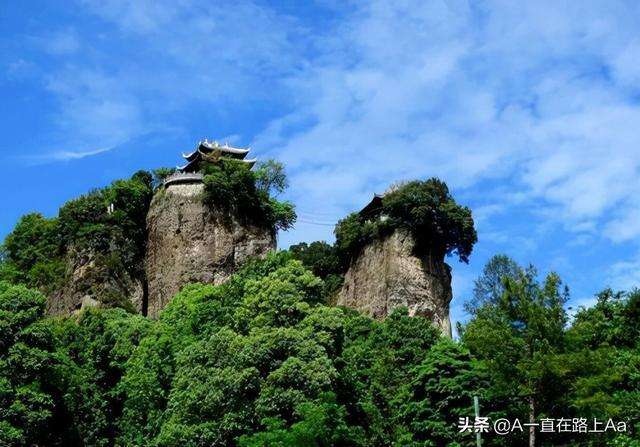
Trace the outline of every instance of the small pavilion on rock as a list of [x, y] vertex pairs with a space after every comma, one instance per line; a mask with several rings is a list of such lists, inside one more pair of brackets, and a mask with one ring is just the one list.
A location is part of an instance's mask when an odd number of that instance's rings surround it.
[[247, 159], [246, 157], [251, 149], [247, 148], [241, 148], [233, 147], [227, 144], [221, 144], [216, 141], [209, 141], [206, 139], [199, 142], [194, 150], [187, 154], [183, 153], [182, 157], [186, 160], [186, 164], [176, 167], [177, 171], [165, 179], [164, 184], [165, 186], [176, 183], [192, 183], [201, 182], [203, 177], [201, 171], [203, 162], [214, 163], [226, 159], [234, 160], [244, 163], [250, 168], [256, 163], [257, 159]]

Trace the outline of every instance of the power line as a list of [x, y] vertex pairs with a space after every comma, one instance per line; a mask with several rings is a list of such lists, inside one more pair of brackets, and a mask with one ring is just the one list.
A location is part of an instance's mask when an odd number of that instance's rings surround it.
[[297, 208], [295, 209], [302, 214], [307, 214], [311, 215], [324, 216], [331, 217], [335, 216], [335, 212], [331, 212], [313, 211], [305, 210]]
[[325, 218], [304, 214], [297, 213], [297, 216], [300, 218], [309, 220], [314, 221], [318, 221], [326, 223], [335, 223], [338, 221], [337, 220]]
[[298, 219], [297, 221], [301, 223], [309, 224], [314, 225], [325, 226], [329, 226], [334, 227], [335, 225], [335, 223], [331, 223], [314, 221], [303, 219]]

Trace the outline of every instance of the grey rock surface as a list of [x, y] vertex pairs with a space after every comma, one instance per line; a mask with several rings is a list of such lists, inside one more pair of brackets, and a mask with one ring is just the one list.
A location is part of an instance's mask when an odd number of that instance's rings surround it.
[[450, 267], [443, 260], [427, 254], [418, 258], [414, 253], [414, 240], [407, 231], [398, 230], [385, 239], [376, 241], [364, 247], [359, 256], [353, 260], [345, 276], [344, 284], [338, 296], [337, 304], [351, 307], [378, 319], [386, 317], [394, 308], [406, 306], [411, 316], [419, 315], [431, 319], [442, 331], [446, 335], [451, 336], [451, 325], [449, 315], [449, 305], [452, 295]]
[[99, 255], [90, 251], [79, 251], [72, 247], [67, 254], [67, 278], [63, 287], [47, 298], [47, 313], [53, 315], [70, 315], [87, 307], [111, 307], [115, 306], [126, 307], [141, 312], [144, 299], [144, 280], [125, 271], [115, 272], [106, 265]]
[[211, 209], [203, 203], [204, 184], [199, 183], [193, 184], [173, 184], [156, 194], [152, 202], [147, 218], [148, 239], [145, 265], [148, 288], [148, 301], [147, 314], [154, 318], [184, 285], [195, 282], [218, 284], [222, 283], [244, 263], [250, 258], [263, 256], [276, 248], [275, 231], [248, 225], [242, 225], [234, 218]]

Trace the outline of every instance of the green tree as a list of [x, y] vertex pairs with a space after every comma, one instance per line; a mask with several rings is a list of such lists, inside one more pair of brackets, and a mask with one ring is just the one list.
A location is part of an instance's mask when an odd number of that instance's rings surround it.
[[366, 446], [361, 428], [349, 426], [346, 420], [347, 416], [345, 409], [335, 401], [335, 395], [331, 393], [324, 393], [317, 401], [301, 404], [299, 408], [300, 420], [287, 428], [280, 419], [268, 419], [264, 421], [265, 430], [249, 435], [244, 435], [239, 438], [238, 446], [243, 447], [329, 447], [338, 445], [347, 447]]
[[113, 444], [119, 433], [119, 425], [125, 396], [120, 385], [127, 363], [137, 346], [150, 329], [151, 322], [142, 316], [130, 314], [121, 309], [93, 309], [89, 308], [80, 315], [77, 321], [68, 320], [62, 322], [56, 333], [57, 351], [68, 360], [64, 363], [65, 391], [65, 406], [71, 415], [73, 426], [82, 445], [93, 446], [108, 446]]
[[255, 180], [258, 190], [271, 195], [276, 196], [285, 191], [288, 187], [288, 182], [283, 164], [273, 159], [269, 159], [258, 164], [255, 170]]
[[637, 315], [638, 302], [640, 293], [637, 289], [626, 293], [605, 289], [597, 295], [595, 305], [588, 308], [579, 308], [567, 333], [568, 345], [567, 353], [562, 359], [572, 375], [569, 402], [580, 415], [604, 420], [611, 418], [627, 421], [630, 433], [636, 436], [640, 430], [640, 354], [638, 338], [639, 322]]
[[155, 191], [162, 186], [167, 177], [175, 173], [178, 169], [174, 168], [160, 167], [162, 168], [153, 169], [152, 174], [152, 186]]
[[362, 427], [365, 431], [366, 444], [370, 446], [382, 446], [393, 445], [406, 437], [409, 430], [407, 419], [401, 416], [401, 410], [412, 399], [406, 384], [413, 382], [415, 368], [422, 363], [428, 353], [440, 336], [439, 331], [426, 319], [409, 317], [406, 308], [396, 310], [382, 322], [376, 322], [356, 314], [345, 322], [344, 330], [345, 336], [344, 348], [340, 358], [338, 396], [343, 399], [353, 424]]
[[205, 202], [211, 206], [224, 210], [249, 223], [270, 228], [286, 230], [292, 227], [296, 217], [293, 205], [289, 202], [276, 200], [271, 194], [281, 192], [280, 186], [286, 187], [286, 179], [283, 172], [276, 169], [277, 163], [264, 165], [259, 171], [252, 171], [248, 165], [234, 160], [223, 159], [218, 162], [206, 164], [204, 168]]
[[60, 258], [63, 253], [64, 249], [60, 242], [59, 233], [59, 224], [57, 219], [47, 219], [38, 213], [26, 214], [21, 218], [14, 229], [6, 238], [4, 244], [4, 257], [0, 271], [0, 278], [16, 283], [22, 283], [31, 287], [42, 288], [49, 291], [61, 282], [64, 277], [64, 265]]
[[477, 238], [477, 234], [470, 209], [457, 204], [445, 183], [438, 179], [432, 178], [425, 181], [413, 181], [396, 187], [382, 197], [382, 203], [378, 218], [372, 219], [354, 213], [339, 221], [335, 229], [336, 246], [346, 266], [370, 240], [385, 237], [397, 229], [404, 229], [410, 232], [415, 239], [417, 252], [423, 254], [428, 253], [438, 258], [453, 254], [457, 255], [460, 261], [467, 262]]
[[513, 280], [517, 279], [522, 269], [513, 259], [503, 254], [499, 254], [493, 256], [485, 265], [481, 275], [474, 281], [473, 296], [471, 300], [465, 302], [464, 307], [468, 313], [473, 314], [479, 309], [488, 304], [495, 304], [499, 302], [505, 292], [505, 279], [509, 278]]
[[482, 397], [487, 378], [487, 371], [483, 371], [480, 365], [473, 361], [467, 349], [459, 343], [443, 337], [431, 348], [421, 363], [413, 369], [411, 381], [406, 385], [406, 392], [409, 396], [401, 410], [402, 417], [409, 430], [403, 445], [475, 445], [475, 436], [466, 432], [460, 432], [456, 424], [461, 417], [468, 417], [473, 414], [473, 396]]
[[333, 246], [323, 241], [316, 241], [309, 244], [305, 242], [293, 245], [289, 248], [294, 258], [299, 260], [317, 276], [323, 279], [331, 274], [340, 273], [340, 261], [335, 249]]
[[[551, 409], [550, 403], [563, 393], [565, 383], [563, 379], [564, 369], [558, 357], [565, 349], [564, 327], [567, 321], [564, 305], [569, 292], [564, 288], [558, 275], [551, 273], [541, 283], [537, 281], [535, 268], [531, 267], [519, 272], [516, 278], [504, 277], [504, 293], [497, 303], [487, 303], [479, 309], [463, 330], [462, 339], [472, 353], [486, 364], [487, 369], [493, 372], [489, 394], [492, 399], [502, 400], [508, 410], [532, 422], [540, 415], [548, 414]], [[529, 432], [529, 446], [535, 446], [535, 429], [532, 425]]]
[[464, 262], [468, 262], [468, 258], [477, 239], [476, 232], [470, 209], [457, 204], [451, 194], [446, 184], [438, 179], [432, 178], [425, 181], [413, 181], [395, 189], [383, 197], [383, 211], [400, 226], [408, 228], [416, 238], [416, 242], [419, 248], [428, 249], [438, 256], [454, 253]]
[[16, 446], [44, 445], [59, 442], [63, 427], [56, 426], [57, 419], [56, 408], [59, 396], [56, 378], [59, 361], [55, 354], [51, 328], [41, 319], [44, 313], [45, 297], [39, 292], [20, 285], [10, 285], [5, 282], [0, 282], [0, 445]]
[[[163, 323], [182, 326], [181, 332], [195, 331], [195, 336], [175, 352], [175, 372], [166, 404], [165, 420], [157, 434], [157, 442], [162, 445], [231, 445], [236, 437], [258, 429], [262, 420], [277, 418], [288, 426], [299, 419], [298, 407], [317, 398], [323, 392], [330, 390], [334, 370], [324, 348], [315, 340], [317, 334], [306, 329], [307, 325], [302, 323], [319, 301], [321, 282], [297, 261], [287, 260], [288, 254], [268, 258], [262, 266], [250, 265], [234, 279], [203, 294], [187, 298], [193, 304], [179, 303], [187, 312], [179, 312], [172, 304], [162, 316]], [[230, 310], [223, 302], [228, 299], [234, 304]], [[272, 266], [258, 276], [265, 263]], [[194, 315], [202, 312], [208, 321]], [[210, 335], [196, 336], [203, 331]], [[221, 311], [209, 313], [214, 307]]]
[[323, 294], [325, 302], [330, 303], [334, 296], [340, 289], [344, 281], [344, 270], [339, 257], [336, 247], [323, 241], [316, 241], [309, 244], [305, 242], [290, 246], [289, 250], [292, 254], [294, 258], [299, 260], [317, 276], [324, 280], [324, 287]]

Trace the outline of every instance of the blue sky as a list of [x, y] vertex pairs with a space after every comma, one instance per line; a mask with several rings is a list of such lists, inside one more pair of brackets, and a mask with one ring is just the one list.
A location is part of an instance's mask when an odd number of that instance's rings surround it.
[[468, 266], [451, 259], [454, 275], [453, 320], [464, 318], [461, 308], [479, 271], [490, 256], [503, 251], [522, 263], [534, 263], [543, 273], [555, 269], [571, 288], [573, 306], [590, 303], [595, 292], [607, 286], [624, 290], [640, 284], [640, 10], [639, 2], [593, 1], [337, 1], [300, 2], [163, 0], [149, 1], [91, 0], [60, 2], [34, 0], [27, 2], [4, 2], [0, 9], [0, 149], [2, 205], [0, 209], [0, 237], [7, 234], [21, 214], [36, 210], [51, 216], [68, 199], [138, 170], [179, 164], [179, 153], [206, 137], [250, 147], [258, 158], [277, 158], [286, 163], [291, 185], [286, 197], [296, 203], [300, 218], [295, 230], [279, 235], [279, 244], [332, 238], [332, 224], [395, 181], [438, 176], [449, 184], [457, 199], [473, 209], [480, 238]]

